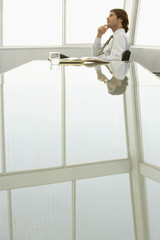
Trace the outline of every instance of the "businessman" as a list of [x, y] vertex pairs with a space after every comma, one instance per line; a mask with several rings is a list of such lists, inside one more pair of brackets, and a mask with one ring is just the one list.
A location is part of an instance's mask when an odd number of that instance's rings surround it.
[[[99, 27], [98, 30], [97, 34], [93, 47], [93, 55], [97, 57], [106, 61], [115, 61], [128, 60], [129, 56], [125, 59], [123, 59], [124, 53], [127, 53], [127, 55], [130, 55], [130, 54], [129, 50], [130, 46], [129, 40], [127, 35], [129, 22], [127, 13], [122, 9], [115, 9], [111, 10], [109, 15], [107, 18], [107, 24], [104, 25]], [[106, 33], [109, 28], [112, 30], [113, 34], [107, 42], [102, 46], [101, 47], [101, 42], [102, 36]]]

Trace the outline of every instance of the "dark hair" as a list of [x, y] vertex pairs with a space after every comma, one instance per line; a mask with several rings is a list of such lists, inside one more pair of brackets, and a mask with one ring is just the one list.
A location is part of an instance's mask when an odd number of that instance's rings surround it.
[[125, 10], [121, 9], [113, 9], [109, 12], [114, 12], [116, 14], [117, 18], [121, 18], [123, 20], [122, 25], [125, 30], [126, 34], [128, 32], [129, 28], [128, 29], [129, 22], [128, 15]]
[[[119, 95], [124, 94], [127, 88], [128, 84], [128, 78], [126, 75], [125, 77], [122, 81], [121, 79], [121, 86], [116, 86], [116, 87], [113, 92], [108, 92], [112, 95]], [[114, 78], [113, 76], [112, 79], [110, 81]]]

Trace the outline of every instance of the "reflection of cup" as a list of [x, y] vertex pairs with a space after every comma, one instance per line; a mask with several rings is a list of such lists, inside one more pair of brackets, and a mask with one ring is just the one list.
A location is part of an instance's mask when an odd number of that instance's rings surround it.
[[60, 60], [60, 53], [58, 52], [49, 52], [49, 60], [50, 60], [52, 64], [59, 64]]
[[53, 70], [59, 70], [60, 69], [60, 65], [58, 64], [52, 64], [50, 61], [50, 68], [48, 69]]

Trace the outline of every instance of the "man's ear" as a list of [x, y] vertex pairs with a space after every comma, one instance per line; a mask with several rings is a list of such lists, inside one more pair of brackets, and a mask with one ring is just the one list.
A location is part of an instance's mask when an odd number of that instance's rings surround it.
[[123, 20], [123, 19], [119, 18], [119, 20], [122, 24]]

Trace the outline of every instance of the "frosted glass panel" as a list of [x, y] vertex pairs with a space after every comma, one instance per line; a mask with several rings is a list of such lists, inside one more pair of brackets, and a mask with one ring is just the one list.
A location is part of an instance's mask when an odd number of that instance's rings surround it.
[[147, 183], [148, 199], [149, 218], [150, 228], [150, 239], [153, 240], [159, 240], [160, 238], [160, 229], [159, 225], [160, 219], [160, 210], [159, 212], [160, 206], [160, 183], [155, 182], [149, 179], [147, 179]]
[[[66, 3], [66, 9], [67, 13], [66, 20], [66, 42], [69, 43], [93, 43], [94, 40], [97, 34], [97, 28], [102, 25], [106, 24], [106, 19], [108, 16], [111, 9], [116, 8], [123, 8], [123, 6], [124, 0], [117, 0], [107, 1], [107, 5], [105, 0], [101, 0], [97, 1], [89, 0], [80, 0], [82, 1], [74, 0], [67, 0]], [[105, 38], [109, 38], [108, 37], [112, 32], [110, 29], [106, 35], [105, 33]]]
[[[2, 115], [2, 111], [3, 107], [2, 100], [3, 93], [2, 88], [3, 90], [1, 83], [2, 85], [1, 81], [2, 81], [1, 73], [0, 76], [0, 125], [1, 127]], [[1, 143], [2, 139], [1, 141], [2, 137], [2, 131], [4, 130], [0, 129], [0, 172], [2, 172], [2, 150], [3, 152], [2, 147], [2, 141]]]
[[6, 45], [50, 45], [61, 44], [62, 40], [62, 1], [60, 0], [17, 0], [11, 1], [13, 0], [3, 0], [3, 44]]
[[25, 189], [13, 190], [12, 194], [13, 234], [13, 240], [21, 239], [30, 240], [54, 240], [52, 239], [61, 240], [63, 239], [68, 240], [72, 240], [72, 222], [71, 218], [72, 214], [72, 209], [71, 205], [72, 203], [71, 187], [71, 183], [69, 182], [65, 183], [56, 184], [45, 186], [36, 187]]
[[138, 81], [139, 88], [140, 108], [141, 123], [142, 129], [142, 136], [143, 146], [142, 153], [144, 150], [144, 161], [148, 162], [155, 165], [160, 166], [159, 155], [160, 157], [160, 140], [159, 142], [160, 136], [160, 108], [158, 107], [160, 100], [160, 82], [159, 78], [143, 68], [143, 67], [137, 65]]
[[[0, 174], [2, 171], [2, 162], [1, 155], [0, 156]], [[0, 149], [0, 154], [1, 154], [1, 150]]]
[[104, 177], [92, 179], [84, 180], [77, 181], [77, 204], [76, 208], [77, 232], [77, 240], [98, 240], [96, 239], [107, 240], [105, 239], [113, 240], [117, 239], [122, 240], [134, 240], [134, 231], [133, 226], [130, 193], [129, 178], [127, 174], [123, 174], [125, 175], [120, 175]]
[[9, 240], [9, 226], [8, 222], [9, 224], [8, 215], [8, 209], [7, 192], [5, 191], [0, 191], [0, 239], [5, 240]]
[[4, 76], [4, 108], [5, 130], [5, 139], [6, 161], [7, 171], [24, 170], [38, 168], [52, 167], [61, 165], [61, 109], [61, 69], [54, 71], [49, 70], [49, 62], [37, 61], [26, 64], [20, 67], [8, 72]]
[[66, 71], [66, 154], [67, 164], [77, 164], [89, 162], [127, 158], [126, 138], [124, 116], [123, 99], [123, 95], [112, 96], [112, 95], [108, 93], [107, 85], [97, 79], [95, 68], [90, 69], [83, 67], [79, 73], [79, 68], [67, 68]]
[[152, 20], [150, 19], [154, 19], [154, 23], [157, 23], [159, 22], [159, 16], [160, 2], [157, 0], [148, 1], [144, 0], [142, 0], [138, 2], [139, 7], [139, 11], [137, 23], [137, 31], [136, 36], [135, 43], [139, 45], [160, 45], [160, 35], [158, 30], [157, 32], [157, 24], [153, 24]]

